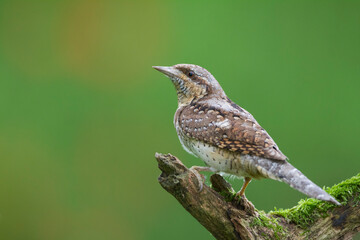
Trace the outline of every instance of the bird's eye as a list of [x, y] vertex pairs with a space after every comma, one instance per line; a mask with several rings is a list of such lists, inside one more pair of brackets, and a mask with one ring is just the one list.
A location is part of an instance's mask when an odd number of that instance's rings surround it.
[[193, 71], [189, 71], [191, 72], [188, 72], [188, 76], [190, 77], [194, 76], [195, 73]]

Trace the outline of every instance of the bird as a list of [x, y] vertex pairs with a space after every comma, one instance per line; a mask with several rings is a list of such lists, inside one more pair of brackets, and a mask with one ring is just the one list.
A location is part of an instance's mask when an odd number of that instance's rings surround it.
[[245, 190], [252, 179], [271, 179], [283, 182], [310, 197], [335, 204], [341, 205], [337, 200], [310, 180], [302, 173], [288, 162], [288, 158], [283, 154], [275, 142], [250, 113], [229, 99], [219, 83], [211, 73], [204, 68], [193, 64], [178, 64], [171, 66], [152, 66], [157, 70], [166, 75], [174, 85], [177, 94], [178, 106], [174, 116], [174, 125], [181, 144], [187, 152], [202, 160], [206, 166], [194, 166], [190, 168], [198, 177], [200, 171], [208, 171], [225, 174], [244, 179], [243, 187], [235, 194], [238, 199], [245, 195]]

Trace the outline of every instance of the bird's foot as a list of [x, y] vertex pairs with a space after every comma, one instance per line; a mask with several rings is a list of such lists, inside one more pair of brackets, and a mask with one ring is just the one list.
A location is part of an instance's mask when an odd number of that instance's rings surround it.
[[240, 204], [242, 199], [244, 198], [245, 200], [246, 198], [244, 193], [241, 194], [240, 191], [236, 193], [234, 199], [238, 205], [239, 204]]
[[235, 198], [240, 200], [242, 197], [243, 195], [245, 198], [245, 190], [249, 183], [250, 183], [251, 179], [250, 177], [245, 177], [244, 179], [244, 183], [240, 191], [236, 193]]
[[194, 173], [198, 181], [199, 185], [199, 192], [201, 192], [203, 188], [204, 176], [199, 173], [201, 171], [213, 171], [213, 169], [209, 167], [196, 166], [192, 166], [189, 170]]

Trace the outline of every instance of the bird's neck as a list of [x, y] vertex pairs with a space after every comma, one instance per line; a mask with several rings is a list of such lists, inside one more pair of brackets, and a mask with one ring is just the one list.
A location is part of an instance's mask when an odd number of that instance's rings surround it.
[[196, 98], [193, 96], [188, 96], [182, 93], [178, 93], [177, 96], [178, 94], [178, 106], [179, 108], [182, 107], [192, 104], [190, 103]]

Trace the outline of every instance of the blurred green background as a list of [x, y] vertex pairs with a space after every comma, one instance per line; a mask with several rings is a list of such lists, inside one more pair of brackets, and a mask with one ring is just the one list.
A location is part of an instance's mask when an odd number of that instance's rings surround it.
[[[164, 191], [157, 182], [159, 172], [154, 156], [154, 152], [173, 153], [189, 166], [202, 163], [185, 152], [178, 141], [172, 121], [177, 105], [175, 92], [169, 80], [150, 67], [153, 65], [171, 65], [179, 63], [193, 63], [208, 68], [219, 81], [230, 98], [253, 114], [259, 122], [272, 136], [293, 164], [320, 186], [330, 186], [359, 172], [360, 164], [358, 157], [360, 126], [360, 1], [228, 1], [125, 1], [3, 1], [0, 7], [0, 239], [186, 239], [211, 239], [210, 234], [179, 205], [174, 198]], [[286, 208], [294, 205], [305, 196], [284, 184], [270, 180], [252, 181], [247, 191], [247, 197], [260, 209]], [[239, 190], [242, 180], [231, 180], [234, 187]]]

